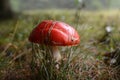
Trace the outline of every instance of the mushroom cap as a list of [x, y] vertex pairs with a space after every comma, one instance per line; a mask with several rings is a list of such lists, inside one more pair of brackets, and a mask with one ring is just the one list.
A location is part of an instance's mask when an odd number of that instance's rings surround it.
[[29, 41], [35, 43], [48, 45], [53, 46], [70, 46], [79, 44], [80, 40], [80, 38], [78, 34], [74, 28], [67, 24], [63, 22], [57, 21], [47, 20], [45, 20], [43, 21], [37, 25], [38, 26], [34, 28], [29, 37]]

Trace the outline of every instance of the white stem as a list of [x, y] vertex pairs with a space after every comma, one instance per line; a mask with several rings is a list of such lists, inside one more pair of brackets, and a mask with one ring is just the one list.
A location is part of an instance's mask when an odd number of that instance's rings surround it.
[[56, 63], [57, 62], [61, 60], [61, 55], [59, 51], [57, 46], [52, 46], [52, 49], [53, 57]]

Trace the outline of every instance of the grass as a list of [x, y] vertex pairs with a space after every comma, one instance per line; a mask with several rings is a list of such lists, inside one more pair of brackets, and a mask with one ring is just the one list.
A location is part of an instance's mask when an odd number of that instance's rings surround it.
[[[3, 80], [94, 80], [92, 79], [99, 80], [115, 80], [119, 79], [119, 66], [113, 67], [104, 63], [102, 54], [106, 52], [110, 52], [116, 49], [116, 47], [120, 47], [116, 44], [120, 44], [120, 36], [119, 38], [120, 30], [119, 26], [120, 18], [119, 11], [110, 11], [108, 15], [106, 11], [94, 12], [90, 12], [82, 11], [77, 14], [77, 16], [75, 10], [49, 10], [44, 11], [39, 11], [31, 12], [33, 11], [25, 12], [16, 19], [5, 21], [0, 22], [0, 79]], [[63, 58], [60, 65], [60, 68], [58, 69], [54, 66], [56, 65], [53, 60], [51, 60], [50, 56], [46, 55], [47, 53], [51, 54], [51, 51], [49, 50], [49, 46], [40, 45], [36, 44], [32, 44], [28, 41], [28, 37], [33, 28], [41, 21], [47, 19], [49, 19], [62, 21], [67, 23], [75, 27], [78, 32], [80, 36], [81, 40], [80, 44], [78, 46], [68, 47], [60, 47], [60, 50]], [[112, 26], [113, 29], [112, 34], [111, 32], [109, 36], [104, 37], [106, 33], [105, 28], [108, 25]], [[109, 39], [109, 43], [104, 43], [100, 41], [105, 39]]]

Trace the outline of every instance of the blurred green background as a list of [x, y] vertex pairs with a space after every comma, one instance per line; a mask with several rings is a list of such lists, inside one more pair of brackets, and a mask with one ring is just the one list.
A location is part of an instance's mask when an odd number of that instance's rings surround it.
[[86, 8], [84, 9], [90, 10], [94, 10], [109, 9], [107, 8], [114, 9], [119, 9], [120, 7], [120, 1], [118, 0], [33, 0], [35, 1], [31, 0], [11, 0], [12, 7], [16, 10], [25, 10], [40, 9], [66, 9], [64, 8], [69, 9], [76, 9], [76, 5], [80, 5], [80, 1], [81, 2], [83, 1], [86, 6]]

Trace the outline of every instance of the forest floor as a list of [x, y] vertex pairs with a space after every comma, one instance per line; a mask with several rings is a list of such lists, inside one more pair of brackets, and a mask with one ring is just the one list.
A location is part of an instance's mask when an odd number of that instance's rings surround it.
[[[120, 11], [92, 11], [94, 12], [86, 11], [64, 10], [43, 10], [45, 11], [39, 10], [41, 11], [28, 11], [24, 12], [16, 18], [11, 20], [1, 21], [0, 24], [0, 80], [118, 80], [120, 75], [119, 71], [120, 69], [120, 63], [119, 65], [115, 65], [113, 64], [116, 59], [116, 57], [111, 56], [106, 58], [104, 55], [106, 53], [112, 52], [116, 50], [116, 49], [120, 47], [120, 24], [119, 26], [120, 20]], [[40, 57], [41, 54], [50, 53], [49, 46], [38, 45], [36, 44], [31, 44], [28, 40], [29, 35], [34, 27], [43, 20], [53, 20], [62, 21], [74, 27], [78, 32], [80, 36], [80, 44], [76, 46], [66, 47], [61, 47], [59, 48], [63, 58], [59, 67], [59, 69], [56, 68], [54, 62], [49, 62], [45, 59], [43, 59], [45, 56]], [[106, 30], [106, 28], [110, 28], [111, 30], [110, 32]]]

